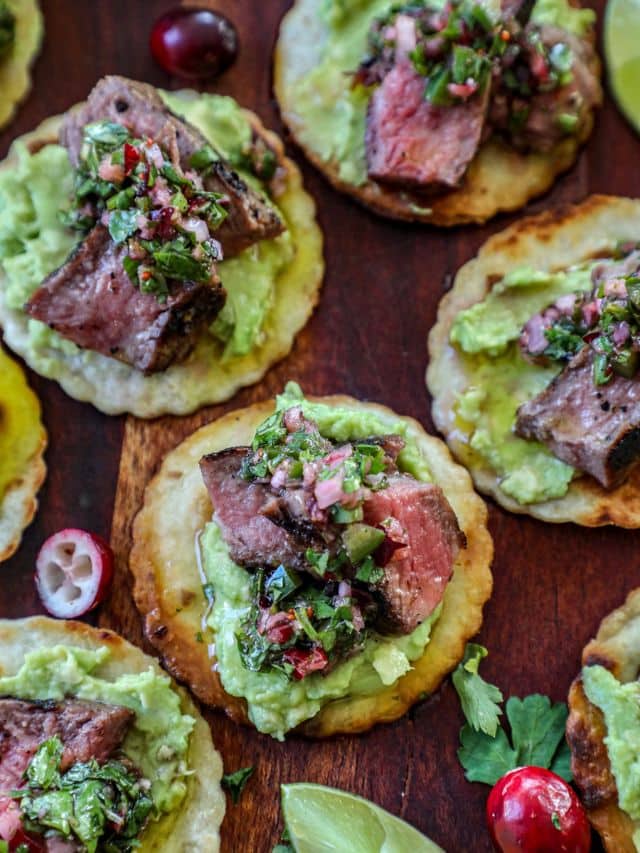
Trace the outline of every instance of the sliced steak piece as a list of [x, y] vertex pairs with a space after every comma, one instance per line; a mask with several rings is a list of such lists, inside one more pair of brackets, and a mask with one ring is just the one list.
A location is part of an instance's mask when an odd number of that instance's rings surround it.
[[622, 482], [640, 459], [640, 381], [615, 375], [607, 385], [595, 386], [593, 378], [593, 351], [585, 346], [544, 391], [518, 408], [515, 430], [520, 436], [544, 442], [556, 457], [570, 465], [593, 476], [605, 489], [613, 488]]
[[57, 734], [65, 747], [60, 764], [63, 771], [78, 762], [84, 762], [93, 758], [103, 763], [121, 744], [135, 715], [128, 708], [87, 701], [66, 700], [59, 703], [52, 702], [38, 703], [8, 698], [0, 700], [0, 790], [11, 784], [10, 777], [16, 782], [20, 779], [25, 768], [41, 743]]
[[390, 477], [388, 487], [375, 493], [364, 504], [364, 522], [373, 526], [379, 526], [391, 519], [394, 527], [400, 527], [404, 535], [395, 534], [394, 538], [403, 540], [383, 565], [385, 575], [379, 586], [384, 600], [384, 627], [395, 633], [408, 634], [430, 615], [442, 599], [447, 585], [452, 575], [454, 563], [460, 548], [466, 547], [466, 540], [459, 526], [455, 515], [441, 488], [435, 485], [418, 481], [406, 475], [399, 474]]
[[422, 190], [443, 190], [455, 188], [459, 185], [480, 144], [488, 106], [489, 86], [485, 87], [484, 93], [471, 97], [467, 103], [446, 107], [434, 106], [424, 98], [425, 79], [416, 72], [408, 58], [401, 57], [371, 97], [367, 114], [366, 137], [366, 149], [369, 178], [382, 182]]
[[[165, 105], [153, 86], [110, 74], [98, 82], [83, 105], [78, 109], [67, 114], [60, 131], [60, 143], [68, 148], [71, 164], [77, 167], [86, 123], [107, 119], [122, 124], [134, 135], [140, 137], [151, 137], [172, 152], [172, 143], [174, 139], [180, 163], [185, 171], [189, 168], [190, 157], [208, 143], [200, 131], [171, 112]], [[213, 167], [213, 172], [205, 179], [205, 189], [224, 194], [230, 200], [227, 206], [228, 216], [214, 235], [221, 243], [226, 257], [231, 257], [258, 241], [274, 237], [283, 232], [284, 226], [275, 210], [220, 159]]]
[[273, 494], [268, 484], [251, 483], [239, 476], [240, 466], [250, 448], [238, 447], [205, 456], [200, 462], [201, 471], [214, 508], [214, 520], [218, 523], [233, 560], [241, 565], [252, 567], [257, 566], [277, 567], [281, 564], [303, 571], [310, 571], [304, 552], [316, 543], [318, 535], [311, 524], [291, 523], [288, 528], [283, 525], [282, 509], [278, 502], [278, 496]]
[[164, 370], [173, 362], [185, 358], [193, 347], [199, 332], [215, 318], [224, 303], [226, 294], [218, 280], [213, 283], [169, 282], [170, 293], [165, 302], [160, 302], [155, 295], [142, 293], [131, 281], [122, 264], [127, 251], [126, 245], [115, 245], [104, 225], [97, 225], [62, 266], [45, 280], [25, 306], [25, 311], [32, 317], [45, 323], [57, 332], [80, 346], [123, 361], [146, 373]]

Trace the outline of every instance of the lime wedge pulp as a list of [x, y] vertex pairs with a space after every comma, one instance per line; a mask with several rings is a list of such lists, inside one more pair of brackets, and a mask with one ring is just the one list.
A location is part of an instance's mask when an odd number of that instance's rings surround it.
[[408, 824], [367, 800], [344, 791], [310, 783], [281, 785], [283, 815], [295, 853], [444, 853], [441, 848]]
[[640, 0], [608, 0], [605, 16], [604, 37], [605, 54], [611, 88], [617, 102], [623, 112], [635, 128], [640, 132]]

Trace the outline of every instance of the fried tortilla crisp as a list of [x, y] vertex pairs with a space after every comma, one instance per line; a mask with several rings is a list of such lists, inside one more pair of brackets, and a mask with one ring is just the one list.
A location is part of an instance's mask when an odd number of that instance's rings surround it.
[[[369, 180], [355, 182], [342, 174], [340, 159], [335, 157], [327, 159], [319, 154], [322, 148], [312, 125], [300, 115], [297, 85], [322, 59], [329, 32], [322, 15], [323, 0], [297, 0], [282, 22], [274, 60], [274, 87], [284, 121], [310, 161], [328, 178], [335, 188], [350, 195], [379, 214], [396, 219], [450, 226], [466, 223], [482, 223], [500, 212], [520, 209], [531, 199], [547, 191], [559, 175], [572, 166], [582, 145], [590, 135], [593, 127], [593, 113], [589, 115], [579, 135], [565, 137], [547, 153], [522, 153], [494, 137], [483, 143], [470, 165], [461, 186], [457, 189], [429, 198], [418, 204], [415, 197], [400, 190]], [[355, 117], [352, 130], [359, 133]], [[345, 87], [350, 84], [345, 74]]]
[[[567, 724], [567, 737], [572, 753], [572, 769], [575, 781], [579, 788], [591, 823], [601, 836], [605, 849], [611, 853], [636, 853], [633, 837], [637, 825], [618, 805], [618, 793], [604, 739], [607, 733], [606, 725], [601, 710], [588, 701], [580, 675], [572, 684], [569, 696], [570, 713]], [[597, 635], [583, 650], [582, 659], [583, 667], [598, 665], [605, 667], [622, 683], [634, 682], [640, 674], [640, 590], [635, 590], [629, 594], [624, 605], [607, 616], [600, 625]]]
[[[181, 712], [195, 718], [195, 726], [190, 737], [188, 760], [192, 772], [188, 777], [186, 796], [180, 808], [156, 821], [150, 821], [142, 836], [139, 850], [143, 853], [166, 851], [166, 853], [215, 853], [220, 849], [219, 829], [225, 810], [225, 798], [220, 786], [223, 767], [220, 756], [213, 746], [208, 726], [185, 691], [173, 685], [181, 700]], [[110, 681], [125, 675], [134, 675], [152, 670], [159, 675], [163, 672], [154, 660], [113, 632], [72, 621], [62, 621], [41, 617], [17, 620], [0, 620], [0, 678], [16, 674], [22, 665], [26, 654], [34, 649], [60, 645], [71, 646], [94, 651], [107, 647], [110, 653], [107, 659], [92, 671], [92, 675]]]
[[23, 531], [33, 518], [37, 508], [36, 495], [45, 478], [46, 470], [43, 456], [47, 441], [46, 433], [41, 421], [39, 400], [28, 386], [22, 369], [0, 349], [0, 561], [8, 559], [18, 547]]
[[[229, 447], [251, 443], [256, 428], [274, 409], [272, 400], [235, 411], [199, 429], [168, 454], [159, 471], [147, 487], [144, 504], [135, 521], [130, 567], [134, 577], [134, 599], [144, 619], [146, 635], [160, 654], [167, 668], [178, 678], [188, 684], [202, 702], [221, 709], [237, 722], [248, 723], [245, 701], [225, 693], [215, 665], [214, 649], [201, 634], [206, 606], [196, 554], [196, 537], [211, 518], [212, 508], [198, 465], [201, 456]], [[478, 631], [482, 620], [482, 607], [491, 594], [492, 582], [490, 567], [494, 548], [486, 526], [487, 512], [483, 501], [476, 495], [466, 471], [454, 463], [442, 441], [426, 433], [418, 422], [404, 417], [410, 439], [416, 443], [437, 484], [443, 489], [467, 538], [467, 549], [461, 550], [444, 597], [443, 608], [424, 653], [404, 676], [377, 694], [332, 700], [299, 729], [307, 736], [324, 737], [339, 733], [362, 732], [377, 723], [395, 720], [424, 695], [433, 692], [462, 657], [466, 641]], [[331, 405], [364, 408], [391, 425], [399, 419], [390, 409], [339, 395], [320, 399]]]
[[444, 435], [454, 455], [467, 466], [478, 489], [512, 512], [525, 513], [548, 522], [573, 522], [587, 526], [616, 525], [633, 529], [640, 526], [640, 471], [637, 467], [623, 484], [607, 491], [591, 477], [586, 475], [572, 479], [564, 496], [535, 503], [520, 503], [503, 490], [497, 473], [470, 445], [470, 432], [455, 412], [460, 396], [471, 389], [463, 354], [450, 342], [451, 329], [459, 313], [484, 300], [497, 282], [513, 270], [518, 268], [546, 272], [560, 271], [612, 252], [620, 241], [637, 241], [640, 233], [640, 202], [629, 199], [605, 196], [593, 196], [580, 204], [524, 219], [492, 237], [483, 245], [477, 255], [458, 271], [452, 288], [441, 300], [436, 324], [430, 332], [428, 342], [430, 361], [427, 371], [427, 385], [433, 399], [432, 412], [436, 426]]
[[18, 104], [25, 98], [31, 88], [31, 66], [39, 51], [44, 31], [44, 21], [37, 0], [9, 0], [8, 7], [15, 17], [15, 43], [8, 56], [0, 60], [0, 128], [11, 120]]
[[[70, 396], [91, 403], [107, 414], [128, 412], [140, 417], [154, 417], [164, 414], [186, 414], [202, 406], [227, 400], [240, 388], [258, 381], [271, 365], [288, 354], [298, 333], [308, 320], [317, 302], [324, 271], [322, 252], [322, 234], [316, 222], [314, 202], [304, 189], [299, 168], [285, 155], [281, 140], [265, 128], [253, 113], [243, 109], [242, 115], [257, 135], [261, 136], [277, 156], [275, 201], [286, 223], [293, 247], [291, 259], [276, 274], [274, 289], [258, 339], [245, 355], [227, 355], [221, 342], [211, 334], [203, 334], [190, 356], [182, 362], [150, 377], [130, 366], [95, 352], [79, 349], [62, 338], [42, 349], [33, 348], [33, 322], [25, 312], [7, 305], [7, 276], [0, 271], [0, 319], [7, 345], [23, 357], [36, 372], [57, 381]], [[33, 153], [56, 141], [61, 117], [51, 117], [33, 132], [17, 139], [0, 170], [14, 170], [25, 145]], [[186, 105], [199, 97], [191, 90], [177, 95]], [[219, 271], [224, 280], [224, 262]], [[243, 310], [252, 312], [250, 303]]]

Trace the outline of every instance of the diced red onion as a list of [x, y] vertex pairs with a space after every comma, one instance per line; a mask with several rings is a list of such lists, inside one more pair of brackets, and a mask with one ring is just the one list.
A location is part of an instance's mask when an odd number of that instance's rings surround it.
[[314, 488], [314, 496], [320, 509], [325, 509], [342, 500], [345, 496], [343, 489], [343, 478], [340, 472], [337, 475], [328, 479], [317, 481]]
[[111, 163], [110, 156], [107, 156], [100, 164], [98, 170], [99, 177], [103, 180], [114, 183], [120, 183], [124, 180], [125, 174], [124, 165]]
[[207, 224], [204, 220], [194, 217], [190, 217], [183, 220], [182, 225], [183, 229], [194, 234], [197, 242], [200, 243], [204, 243], [209, 237], [209, 230]]
[[613, 334], [613, 338], [614, 342], [618, 347], [625, 343], [628, 339], [630, 335], [630, 328], [629, 324], [625, 321], [621, 321], [615, 328]]

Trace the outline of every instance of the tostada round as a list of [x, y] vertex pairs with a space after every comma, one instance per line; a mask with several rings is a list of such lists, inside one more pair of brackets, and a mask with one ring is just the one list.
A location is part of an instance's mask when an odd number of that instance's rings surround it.
[[281, 740], [292, 729], [312, 737], [359, 732], [402, 716], [414, 702], [432, 692], [462, 657], [466, 641], [480, 628], [483, 606], [491, 592], [492, 542], [486, 526], [486, 509], [464, 469], [454, 463], [442, 441], [427, 434], [418, 423], [383, 406], [343, 396], [305, 398], [294, 382], [276, 399], [234, 411], [196, 431], [170, 452], [146, 490], [143, 506], [134, 523], [130, 566], [134, 579], [134, 600], [144, 620], [146, 634], [173, 675], [188, 684], [200, 700]]
[[40, 48], [44, 30], [43, 17], [37, 0], [0, 0], [0, 128], [10, 121], [18, 104], [25, 98], [31, 86], [31, 66]]
[[337, 188], [384, 216], [445, 226], [485, 221], [500, 211], [515, 210], [546, 190], [575, 160], [580, 147], [592, 132], [594, 108], [601, 102], [600, 65], [595, 50], [594, 12], [568, 0], [509, 0], [499, 3], [464, 0], [394, 3], [390, 0], [297, 0], [282, 22], [275, 55], [274, 85], [284, 121], [308, 157]]
[[169, 853], [213, 853], [219, 849], [219, 829], [226, 805], [220, 785], [223, 764], [211, 741], [210, 730], [186, 692], [173, 683], [154, 660], [116, 634], [77, 622], [36, 617], [18, 620], [0, 620], [0, 738], [4, 746], [0, 755], [0, 839], [13, 850], [25, 845], [30, 850], [74, 850], [165, 851]]
[[611, 853], [634, 853], [640, 845], [640, 816], [638, 775], [640, 764], [640, 686], [638, 680], [640, 673], [640, 589], [630, 592], [624, 605], [611, 613], [602, 622], [596, 635], [583, 650], [581, 673], [572, 684], [569, 696], [570, 713], [567, 723], [567, 737], [572, 753], [572, 771], [592, 824], [601, 836], [605, 849]]
[[631, 528], [640, 527], [640, 376], [640, 318], [638, 296], [640, 281], [640, 201], [595, 195], [581, 204], [525, 219], [490, 238], [475, 257], [458, 271], [452, 288], [440, 302], [437, 322], [430, 334], [427, 384], [433, 399], [432, 416], [456, 457], [468, 467], [479, 490], [489, 494], [507, 509], [552, 522], [572, 521], [589, 527], [610, 524]]
[[44, 453], [47, 442], [47, 435], [41, 420], [40, 404], [35, 394], [29, 387], [21, 367], [0, 348], [0, 561], [8, 559], [18, 547], [24, 529], [32, 520], [37, 508], [37, 494], [46, 474]]
[[323, 273], [322, 238], [315, 220], [315, 204], [303, 189], [299, 169], [285, 155], [281, 141], [230, 97], [184, 91], [168, 93], [123, 77], [109, 76], [98, 82], [85, 102], [62, 116], [48, 119], [36, 131], [17, 140], [0, 169], [0, 318], [5, 340], [37, 372], [60, 383], [69, 394], [110, 414], [129, 412], [141, 417], [183, 413], [229, 398], [239, 387], [257, 381], [274, 362], [287, 354], [316, 304]]

